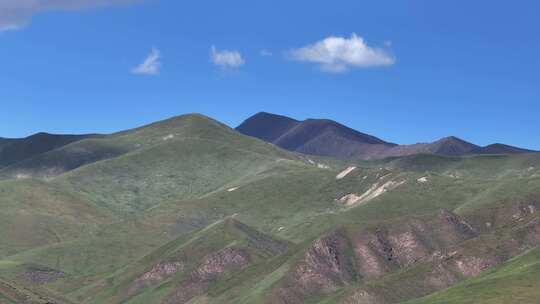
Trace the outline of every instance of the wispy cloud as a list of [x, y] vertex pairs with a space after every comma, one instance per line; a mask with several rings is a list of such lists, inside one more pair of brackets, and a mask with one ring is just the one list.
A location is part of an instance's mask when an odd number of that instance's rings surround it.
[[215, 65], [220, 66], [226, 68], [237, 68], [245, 64], [245, 61], [239, 51], [223, 50], [218, 50], [214, 45], [211, 48], [210, 56], [212, 61]]
[[270, 50], [264, 49], [263, 49], [259, 52], [260, 56], [265, 57], [269, 57], [273, 56], [273, 54]]
[[295, 49], [289, 52], [290, 57], [294, 60], [319, 64], [322, 70], [333, 72], [343, 72], [353, 68], [362, 68], [380, 66], [389, 66], [395, 64], [395, 58], [382, 49], [378, 48], [373, 48], [367, 45], [363, 38], [353, 33], [350, 38], [338, 37], [332, 36], [301, 48]]
[[143, 62], [131, 70], [133, 74], [144, 75], [158, 75], [160, 71], [161, 66], [160, 57], [160, 53], [158, 49], [157, 48], [153, 48], [149, 55], [146, 58]]
[[17, 30], [26, 26], [30, 21], [33, 15], [41, 12], [55, 10], [74, 10], [98, 7], [131, 3], [141, 1], [143, 0], [0, 0], [0, 31], [13, 30]]

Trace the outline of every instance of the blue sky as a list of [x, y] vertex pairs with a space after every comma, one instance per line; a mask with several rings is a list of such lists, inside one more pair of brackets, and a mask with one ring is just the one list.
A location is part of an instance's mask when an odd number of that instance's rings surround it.
[[330, 118], [367, 133], [398, 143], [426, 142], [452, 134], [479, 144], [501, 142], [540, 150], [540, 59], [540, 20], [537, 16], [540, 6], [536, 1], [383, 1], [274, 1], [80, 0], [3, 0], [0, 7], [0, 137], [19, 137], [42, 131], [61, 133], [113, 132], [184, 113], [199, 112], [234, 126], [256, 112], [267, 111], [299, 118]]

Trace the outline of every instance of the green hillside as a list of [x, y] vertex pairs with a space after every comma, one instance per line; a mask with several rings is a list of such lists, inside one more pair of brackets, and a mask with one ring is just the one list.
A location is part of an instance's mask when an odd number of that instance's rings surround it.
[[481, 304], [488, 303], [492, 304], [505, 303], [536, 303], [540, 297], [540, 249], [534, 249], [524, 254], [514, 258], [500, 266], [483, 274], [477, 278], [471, 279], [463, 282], [453, 287], [438, 293], [420, 299], [407, 302], [409, 304], [422, 304], [435, 303], [460, 304], [477, 303]]
[[0, 138], [0, 168], [15, 164], [24, 161], [33, 157], [78, 141], [89, 138], [96, 138], [101, 136], [92, 134], [86, 135], [57, 135], [45, 133], [38, 133], [22, 139], [12, 139]]
[[[420, 155], [374, 161], [349, 161], [302, 155], [284, 151], [260, 140], [242, 135], [218, 122], [197, 113], [173, 118], [135, 129], [74, 142], [0, 169], [0, 278], [12, 286], [52, 299], [52, 303], [228, 303], [397, 303], [434, 294], [418, 300], [440, 302], [445, 296], [458, 301], [469, 283], [477, 287], [476, 303], [489, 302], [486, 291], [496, 284], [512, 281], [506, 285], [511, 294], [523, 288], [518, 278], [531, 278], [535, 266], [516, 261], [535, 261], [535, 247], [540, 245], [538, 213], [540, 209], [540, 154], [451, 157]], [[0, 291], [0, 303], [24, 303]], [[532, 289], [520, 303], [531, 303]]]
[[256, 140], [240, 136], [227, 127], [209, 119], [196, 115], [190, 115], [169, 120], [143, 128], [113, 135], [112, 139], [125, 145], [139, 146], [135, 150], [118, 157], [84, 166], [56, 179], [55, 183], [84, 194], [98, 205], [107, 208], [120, 215], [133, 214], [166, 201], [199, 197], [225, 187], [233, 187], [243, 179], [257, 174], [279, 164], [279, 161], [294, 161], [292, 156]]
[[148, 255], [138, 262], [107, 279], [106, 283], [84, 288], [83, 292], [94, 293], [99, 290], [98, 296], [93, 298], [92, 302], [98, 303], [109, 302], [147, 303], [148, 301], [171, 298], [167, 301], [179, 301], [181, 297], [186, 301], [202, 296], [209, 292], [221, 292], [235, 285], [229, 281], [244, 282], [246, 279], [245, 275], [255, 275], [260, 271], [264, 271], [266, 266], [271, 267], [274, 260], [287, 253], [289, 246], [287, 242], [278, 240], [263, 234], [229, 217], [228, 219], [214, 223], [202, 230], [170, 242]]
[[22, 251], [49, 244], [61, 242], [84, 233], [88, 233], [95, 230], [101, 225], [111, 222], [113, 219], [107, 211], [97, 208], [90, 202], [86, 200], [79, 195], [47, 182], [36, 180], [6, 180], [0, 182], [0, 257], [10, 255]]

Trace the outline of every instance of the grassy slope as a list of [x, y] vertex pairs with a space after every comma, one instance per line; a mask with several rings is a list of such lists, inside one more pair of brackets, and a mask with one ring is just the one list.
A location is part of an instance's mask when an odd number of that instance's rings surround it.
[[[513, 179], [501, 181], [470, 181], [432, 175], [428, 184], [421, 184], [415, 181], [423, 174], [407, 173], [395, 173], [385, 178], [407, 179], [409, 183], [362, 206], [347, 210], [340, 208], [333, 200], [344, 194], [356, 191], [362, 193], [385, 172], [371, 169], [357, 170], [343, 180], [335, 180], [335, 174], [340, 170], [323, 170], [312, 168], [283, 166], [275, 168], [253, 179], [245, 180], [236, 191], [228, 192], [224, 189], [194, 200], [175, 201], [158, 205], [146, 212], [144, 216], [108, 227], [94, 237], [64, 243], [35, 250], [12, 258], [17, 261], [37, 263], [54, 267], [60, 257], [62, 269], [71, 273], [73, 277], [55, 285], [58, 290], [72, 290], [109, 273], [155, 248], [168, 239], [163, 233], [177, 234], [184, 230], [188, 231], [235, 213], [239, 213], [239, 219], [270, 233], [301, 242], [340, 225], [354, 223], [363, 225], [411, 214], [424, 213], [443, 207], [450, 209], [457, 208], [472, 198], [478, 201], [478, 196], [495, 185], [518, 182]], [[261, 283], [276, 280], [284, 268], [280, 268], [276, 273], [270, 273]], [[495, 202], [498, 196], [495, 191], [492, 195], [484, 195], [482, 202]], [[369, 176], [364, 181], [363, 176]]]
[[[108, 216], [99, 216], [101, 226], [97, 229], [89, 229], [82, 235], [76, 234], [49, 242], [43, 234], [50, 228], [60, 231], [77, 228], [73, 227], [58, 228], [41, 219], [35, 220], [36, 224], [44, 224], [35, 230], [28, 229], [31, 225], [27, 222], [24, 229], [18, 226], [16, 221], [3, 222], [8, 229], [2, 231], [1, 236], [7, 238], [11, 237], [7, 231], [28, 234], [15, 236], [3, 244], [8, 253], [15, 253], [25, 249], [32, 249], [8, 258], [12, 260], [40, 264], [63, 270], [71, 275], [70, 279], [59, 285], [58, 290], [70, 289], [72, 285], [81, 286], [101, 275], [106, 275], [144, 255], [179, 234], [185, 234], [206, 224], [198, 219], [171, 230], [173, 235], [168, 235], [168, 228], [157, 221], [148, 221], [135, 213], [160, 202], [173, 199], [202, 197], [213, 191], [221, 191], [241, 183], [245, 180], [257, 180], [260, 172], [281, 168], [307, 166], [299, 158], [260, 141], [242, 136], [220, 124], [196, 114], [169, 120], [146, 127], [112, 135], [118, 145], [140, 144], [141, 148], [120, 157], [87, 165], [47, 183], [34, 180], [13, 180], [5, 181], [6, 186], [3, 207], [15, 206], [15, 212], [22, 213], [21, 202], [28, 200], [31, 204], [43, 203], [47, 212], [52, 212], [56, 206], [43, 199], [46, 187], [56, 189], [59, 195], [76, 192], [80, 196], [74, 196], [67, 200], [70, 206], [58, 207], [61, 214], [50, 214], [51, 219], [57, 220], [68, 216], [62, 210], [75, 210], [86, 217], [94, 211], [79, 209], [77, 201], [85, 202], [91, 210], [105, 210], [106, 215], [110, 209], [123, 220], [106, 225]], [[31, 244], [18, 250], [17, 240]], [[80, 221], [73, 224], [89, 227], [86, 222]], [[31, 185], [25, 189], [18, 189], [24, 185]], [[120, 186], [111, 181], [121, 181]], [[175, 137], [165, 139], [171, 133]], [[138, 195], [130, 196], [134, 191]]]
[[290, 153], [283, 152], [269, 145], [251, 138], [241, 136], [228, 127], [202, 115], [190, 114], [172, 118], [139, 128], [99, 137], [82, 140], [66, 145], [4, 168], [0, 170], [0, 178], [31, 177], [53, 177], [83, 166], [130, 153], [161, 146], [166, 150], [165, 144], [181, 140], [185, 144], [189, 145], [191, 140], [205, 140], [223, 144], [235, 145], [237, 149], [242, 149], [261, 154], [281, 155], [286, 158], [290, 157]]
[[98, 205], [105, 207], [120, 215], [125, 215], [137, 213], [164, 201], [168, 201], [199, 197], [224, 187], [232, 187], [243, 179], [257, 174], [279, 164], [281, 159], [300, 164], [293, 156], [260, 141], [239, 135], [227, 127], [209, 119], [195, 115], [192, 115], [169, 120], [140, 129], [114, 135], [115, 140], [127, 142], [144, 147], [122, 156], [85, 166], [57, 178], [55, 183], [84, 194]]
[[[538, 224], [540, 218], [538, 214], [532, 214], [521, 219], [515, 220], [490, 232], [468, 240], [448, 250], [452, 254], [441, 259], [427, 259], [411, 266], [369, 281], [360, 281], [344, 288], [336, 293], [325, 298], [319, 303], [356, 303], [353, 296], [355, 292], [361, 290], [377, 298], [373, 303], [400, 303], [406, 300], [424, 296], [438, 290], [432, 284], [433, 280], [447, 280], [451, 281], [457, 278], [458, 281], [466, 279], [460, 272], [456, 272], [455, 261], [459, 261], [463, 257], [474, 257], [488, 260], [493, 257], [498, 257], [502, 259], [506, 259], [516, 252], [521, 252], [535, 245], [524, 241], [526, 233], [531, 234], [531, 228]], [[470, 291], [477, 294], [475, 300], [484, 299], [485, 303], [492, 303], [476, 291]], [[424, 303], [446, 303], [442, 295], [432, 302]], [[481, 303], [473, 301], [471, 302], [455, 302], [458, 303]], [[520, 246], [512, 245], [515, 240]], [[476, 281], [476, 279], [470, 279], [464, 282]], [[515, 303], [504, 301], [500, 303]], [[536, 303], [534, 302], [522, 302], [526, 303]], [[412, 300], [411, 303], [418, 303]], [[457, 286], [461, 286], [459, 282]]]
[[[264, 232], [302, 244], [336, 227], [352, 224], [361, 226], [415, 214], [429, 213], [440, 208], [454, 210], [464, 215], [475, 214], [487, 208], [515, 203], [516, 199], [526, 200], [540, 189], [540, 180], [537, 176], [540, 165], [540, 157], [532, 155], [504, 157], [487, 156], [459, 159], [422, 156], [372, 163], [360, 162], [361, 167], [342, 180], [334, 178], [342, 167], [334, 167], [342, 161], [325, 161], [334, 168], [322, 169], [308, 163], [307, 158], [288, 153], [260, 141], [239, 135], [223, 125], [199, 115], [189, 115], [97, 139], [125, 151], [120, 156], [87, 164], [60, 176], [47, 183], [34, 180], [0, 181], [0, 190], [5, 189], [0, 199], [5, 228], [0, 233], [0, 240], [7, 240], [6, 254], [20, 252], [6, 260], [44, 265], [65, 271], [69, 278], [50, 284], [51, 288], [66, 293], [75, 291], [76, 296], [82, 293], [81, 287], [98, 282], [176, 238], [234, 214], [242, 221]], [[260, 266], [249, 283], [238, 278], [235, 298], [251, 304], [287, 271], [286, 259], [270, 266]], [[362, 194], [375, 183], [382, 183], [389, 180], [399, 181], [406, 180], [405, 184], [361, 206], [350, 209], [341, 207], [335, 200], [349, 193]], [[29, 210], [34, 229], [23, 235], [10, 235], [8, 231], [23, 232], [17, 223], [24, 223]], [[210, 293], [222, 302], [233, 294], [217, 288]], [[48, 192], [67, 199], [58, 198], [43, 200]], [[429, 183], [418, 183], [417, 178], [428, 176]], [[45, 209], [36, 208], [37, 202], [42, 202]], [[325, 162], [324, 158], [312, 158], [318, 162]], [[378, 167], [392, 167], [391, 172]], [[96, 229], [86, 229], [94, 225], [101, 225]], [[47, 233], [51, 226], [55, 234]], [[238, 186], [234, 192], [226, 190]], [[22, 220], [8, 220], [17, 216]]]
[[[534, 172], [527, 177], [512, 177], [486, 178], [475, 173], [473, 177], [455, 178], [443, 174], [420, 172], [404, 172], [399, 168], [394, 168], [390, 171], [371, 164], [361, 163], [359, 168], [340, 181], [334, 177], [344, 167], [333, 169], [318, 169], [313, 167], [281, 168], [263, 174], [260, 179], [246, 181], [237, 185], [238, 189], [232, 193], [222, 192], [194, 200], [185, 200], [180, 203], [176, 202], [164, 203], [150, 210], [147, 215], [154, 220], [167, 223], [177, 220], [175, 214], [180, 213], [189, 218], [206, 217], [214, 220], [222, 216], [238, 213], [241, 220], [266, 232], [276, 234], [294, 241], [300, 242], [337, 226], [349, 223], [366, 223], [415, 214], [432, 212], [437, 209], [444, 208], [466, 214], [482, 208], [486, 205], [505, 205], [505, 199], [526, 199], [530, 193], [536, 193], [540, 187], [540, 178], [532, 176]], [[341, 208], [334, 200], [350, 193], [362, 194], [376, 183], [380, 185], [390, 180], [407, 182], [403, 185], [357, 208], [347, 209]], [[416, 180], [422, 177], [428, 177], [428, 183], [421, 183]], [[540, 166], [540, 157], [536, 156], [533, 163]], [[470, 170], [476, 172], [482, 171], [471, 164]], [[438, 171], [427, 167], [425, 171]], [[462, 160], [468, 163], [469, 159]]]
[[108, 212], [94, 207], [91, 203], [70, 192], [45, 182], [36, 180], [27, 180], [19, 181], [11, 180], [9, 181], [0, 181], [0, 256], [5, 256], [39, 246], [61, 242], [87, 232], [95, 230], [101, 225], [109, 222], [113, 219]]
[[428, 171], [451, 176], [465, 178], [473, 178], [492, 179], [510, 177], [523, 177], [535, 175], [540, 177], [540, 162], [538, 153], [532, 153], [530, 154], [508, 155], [489, 155], [458, 157], [448, 157], [433, 155], [415, 155], [398, 158], [394, 158], [373, 162], [373, 164], [410, 171], [420, 172], [424, 172]]
[[74, 302], [62, 296], [43, 288], [26, 286], [0, 279], [0, 304], [17, 304], [21, 303], [28, 304], [73, 304]]
[[[340, 170], [322, 170], [315, 168], [300, 168], [293, 170], [287, 168], [278, 171], [268, 172], [265, 178], [244, 184], [240, 184], [240, 188], [233, 192], [220, 192], [213, 195], [194, 200], [161, 204], [147, 213], [148, 220], [169, 223], [177, 220], [177, 213], [189, 218], [207, 218], [214, 220], [224, 215], [238, 213], [241, 220], [262, 230], [298, 242], [315, 236], [337, 226], [349, 223], [367, 223], [413, 214], [430, 212], [441, 208], [454, 209], [467, 199], [480, 193], [487, 185], [483, 182], [468, 183], [445, 177], [433, 177], [429, 184], [423, 185], [416, 181], [422, 174], [394, 172], [380, 180], [388, 171], [381, 172], [377, 169], [358, 169], [342, 180], [336, 180], [335, 176]], [[344, 208], [334, 200], [350, 193], [362, 194], [376, 183], [382, 184], [390, 180], [408, 180], [404, 185], [361, 206], [350, 209]]]
[[138, 147], [117, 141], [109, 137], [100, 137], [81, 140], [35, 156], [10, 165], [0, 170], [0, 179], [21, 178], [50, 178], [85, 165], [102, 160], [115, 157], [136, 149]]
[[[267, 273], [272, 267], [279, 266], [274, 261], [286, 253], [290, 244], [263, 234], [250, 227], [231, 218], [224, 220], [218, 221], [201, 230], [177, 239], [166, 244], [137, 262], [132, 264], [109, 278], [105, 282], [89, 286], [77, 292], [74, 296], [90, 293], [93, 295], [91, 303], [116, 303], [126, 301], [130, 303], [148, 303], [148, 301], [157, 301], [172, 293], [177, 285], [181, 286], [191, 279], [189, 274], [200, 265], [202, 259], [207, 257], [226, 248], [235, 248], [250, 255], [249, 264], [243, 269], [220, 275], [227, 276], [226, 280], [213, 281], [200, 296], [206, 293], [220, 294], [239, 284], [245, 284], [246, 280], [254, 284], [262, 273]], [[133, 283], [145, 273], [151, 270], [159, 262], [180, 261], [185, 265], [182, 270], [158, 282], [150, 283], [139, 288], [137, 292], [129, 295], [125, 291], [133, 288]]]
[[[208, 218], [215, 218], [238, 211], [238, 217], [267, 232], [286, 237], [298, 242], [317, 235], [328, 229], [349, 223], [355, 223], [363, 225], [418, 213], [426, 213], [441, 207], [452, 209], [457, 207], [469, 197], [475, 197], [491, 184], [461, 182], [446, 177], [432, 178], [429, 185], [422, 185], [413, 182], [409, 185], [389, 193], [363, 206], [346, 211], [335, 207], [332, 197], [339, 197], [338, 193], [348, 193], [355, 184], [353, 174], [349, 180], [336, 181], [333, 171], [307, 171], [302, 173], [295, 171], [285, 178], [280, 172], [275, 178], [271, 177], [246, 185], [231, 193], [224, 191], [200, 200], [173, 205], [176, 209], [171, 209], [169, 204], [162, 205], [150, 211], [148, 217], [145, 221], [166, 223], [175, 221], [169, 217], [178, 214], [189, 216], [203, 215]], [[251, 301], [263, 301], [260, 297], [270, 288], [271, 283], [279, 279], [287, 267], [280, 264], [275, 269], [258, 280], [264, 285], [258, 288], [258, 296], [251, 295], [253, 291], [248, 288], [241, 290], [241, 298], [247, 298]], [[399, 175], [401, 177], [414, 181], [421, 175]], [[218, 303], [224, 303], [223, 299], [228, 293], [215, 295]], [[497, 195], [493, 197], [485, 196], [486, 201], [497, 199]], [[278, 181], [287, 181], [287, 185], [278, 185]], [[295, 183], [294, 174], [298, 174], [298, 183]], [[294, 187], [294, 185], [303, 185], [306, 189]], [[311, 193], [303, 197], [301, 193]], [[275, 191], [275, 195], [267, 195]], [[293, 225], [291, 229], [286, 223]], [[315, 218], [320, 221], [310, 221]], [[279, 227], [285, 228], [279, 232]], [[311, 226], [305, 223], [312, 222]]]
[[[101, 161], [87, 165], [59, 177], [48, 183], [32, 180], [8, 180], [0, 183], [2, 211], [13, 223], [3, 222], [6, 228], [18, 222], [17, 217], [37, 212], [48, 213], [49, 217], [62, 216], [58, 210], [71, 210], [67, 215], [76, 212], [84, 216], [98, 213], [90, 210], [87, 201], [93, 203], [96, 210], [110, 210], [121, 216], [131, 215], [161, 202], [190, 198], [196, 198], [230, 185], [235, 185], [245, 179], [255, 178], [258, 173], [276, 167], [303, 166], [303, 162], [296, 157], [257, 140], [241, 136], [225, 126], [199, 115], [188, 115], [160, 122], [149, 126], [115, 134], [103, 138], [82, 141], [41, 156], [46, 159], [52, 158], [66, 162], [65, 156], [73, 157], [78, 155], [67, 151], [84, 150], [89, 147], [112, 147], [130, 152], [106, 161]], [[34, 169], [38, 170], [43, 164], [35, 158], [36, 164]], [[108, 222], [105, 216], [100, 215], [104, 220], [99, 223]], [[38, 211], [34, 208], [39, 205], [43, 206]], [[59, 206], [62, 204], [73, 204], [69, 206]], [[44, 239], [41, 234], [37, 239]], [[31, 225], [27, 221], [26, 228]], [[82, 219], [81, 224], [87, 223]]]
[[453, 287], [423, 298], [407, 302], [409, 304], [442, 304], [504, 304], [509, 303], [532, 304], [537, 303], [540, 298], [540, 249], [537, 248], [512, 259], [504, 264], [483, 274], [479, 277], [467, 280]]

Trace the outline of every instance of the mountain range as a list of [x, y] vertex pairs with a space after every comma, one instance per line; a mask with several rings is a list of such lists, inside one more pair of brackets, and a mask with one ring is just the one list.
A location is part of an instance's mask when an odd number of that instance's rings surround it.
[[494, 144], [483, 147], [470, 143], [453, 136], [446, 137], [431, 143], [421, 143], [409, 145], [399, 145], [387, 142], [374, 136], [359, 132], [334, 121], [325, 119], [309, 119], [302, 121], [279, 115], [264, 112], [260, 112], [249, 118], [235, 129], [246, 135], [255, 137], [274, 144], [287, 150], [306, 154], [367, 160], [418, 154], [431, 154], [447, 156], [461, 156], [473, 154], [507, 154], [530, 153], [535, 151], [523, 149], [502, 144]]
[[[398, 146], [327, 120], [299, 121], [264, 113], [251, 118], [236, 130], [201, 114], [188, 114], [112, 134], [72, 136], [40, 134], [23, 139], [0, 139], [0, 303], [15, 304], [139, 304], [155, 303], [172, 304], [289, 304], [312, 303], [426, 304], [505, 303], [538, 303], [540, 289], [540, 154], [498, 144], [481, 148], [454, 138], [418, 146]], [[376, 156], [389, 150], [402, 151], [400, 155]]]
[[19, 139], [12, 139], [0, 138], [0, 167], [2, 167], [10, 165], [63, 146], [86, 138], [90, 138], [99, 136], [94, 134], [86, 135], [57, 135], [45, 133], [38, 133], [28, 137]]
[[[371, 135], [365, 134], [328, 119], [309, 119], [300, 121], [284, 116], [264, 112], [260, 112], [247, 119], [235, 129], [239, 132], [266, 141], [286, 150], [311, 155], [334, 157], [346, 159], [371, 160], [419, 154], [431, 154], [445, 156], [458, 156], [488, 154], [511, 154], [534, 153], [535, 151], [497, 143], [482, 147], [453, 136], [446, 137], [431, 143], [421, 143], [406, 145], [400, 145], [388, 142]], [[43, 133], [38, 133], [25, 138], [9, 139], [0, 137], [0, 168], [12, 166], [16, 168], [33, 167], [32, 160], [41, 164], [60, 159], [64, 166], [63, 171], [75, 168], [88, 162], [123, 153], [131, 149], [126, 147], [84, 147], [87, 143], [100, 142], [106, 142], [111, 136], [96, 134], [72, 135], [63, 135]], [[46, 153], [57, 149], [61, 149], [51, 155]], [[82, 141], [83, 142], [70, 146], [70, 144]], [[62, 150], [66, 155], [59, 156]], [[46, 157], [54, 157], [45, 161]]]

